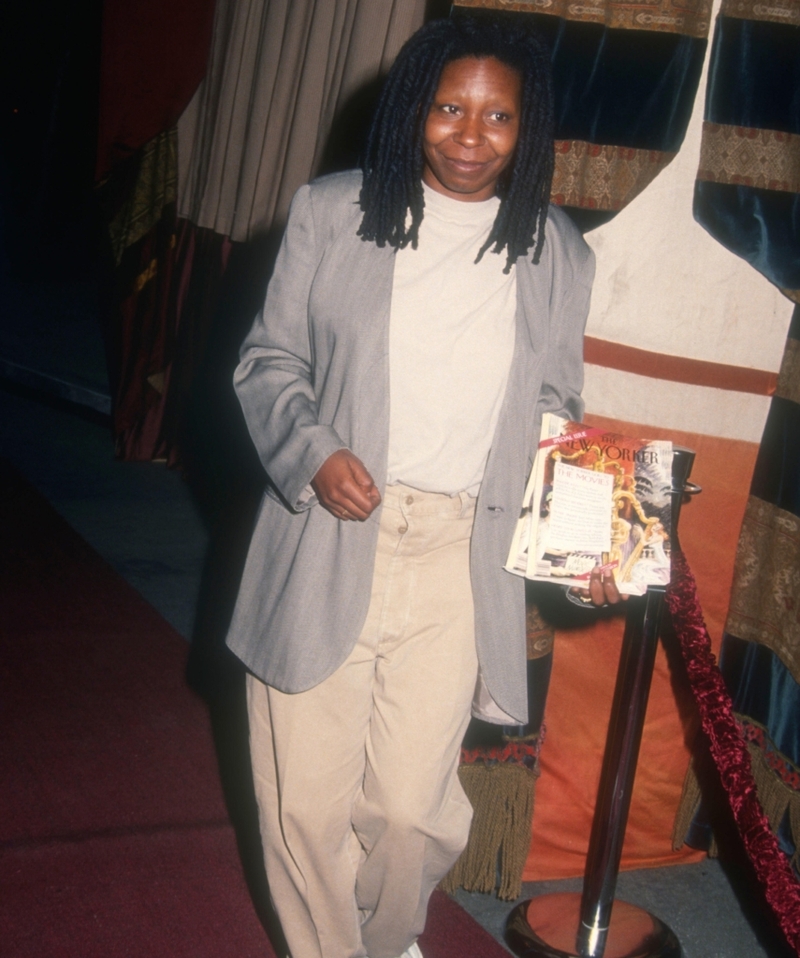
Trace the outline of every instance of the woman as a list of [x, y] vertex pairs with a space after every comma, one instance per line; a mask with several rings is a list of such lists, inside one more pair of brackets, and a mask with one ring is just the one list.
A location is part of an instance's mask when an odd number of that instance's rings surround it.
[[228, 642], [250, 670], [248, 689], [252, 758], [269, 884], [293, 958], [416, 957], [429, 896], [466, 844], [472, 812], [456, 777], [460, 743], [471, 712], [499, 723], [526, 723], [524, 583], [503, 570], [544, 410], [581, 419], [582, 339], [593, 273], [592, 254], [566, 216], [548, 206], [553, 161], [551, 85], [547, 52], [533, 36], [504, 21], [455, 18], [428, 24], [406, 44], [387, 80], [369, 139], [363, 171], [326, 177], [298, 191], [264, 308], [242, 347], [235, 387], [270, 482], [258, 518]]

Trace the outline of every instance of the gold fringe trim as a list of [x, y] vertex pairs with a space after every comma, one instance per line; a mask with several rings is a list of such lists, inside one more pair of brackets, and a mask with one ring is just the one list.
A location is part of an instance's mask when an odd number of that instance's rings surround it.
[[791, 863], [796, 871], [800, 866], [800, 794], [783, 781], [770, 767], [765, 753], [756, 743], [750, 742], [748, 748], [759, 801], [774, 833], [775, 834], [789, 811], [789, 825], [795, 850]]
[[[688, 830], [700, 806], [702, 795], [700, 786], [696, 771], [694, 757], [692, 757], [684, 780], [682, 792], [675, 818], [672, 835], [672, 848], [676, 851], [683, 847]], [[716, 839], [712, 834], [709, 848], [707, 852], [709, 857], [716, 858], [718, 854]]]
[[680, 800], [676, 812], [672, 835], [672, 847], [675, 852], [683, 847], [685, 838], [691, 823], [699, 807], [701, 799], [701, 791], [694, 765], [694, 757], [692, 757], [684, 779]]
[[498, 884], [498, 860], [500, 869], [498, 896], [501, 900], [514, 900], [521, 894], [522, 874], [530, 845], [537, 773], [518, 766], [506, 765], [487, 766], [476, 764], [459, 767], [459, 778], [474, 811], [468, 844], [461, 856], [439, 886], [450, 894], [460, 887], [468, 891], [493, 892]]
[[[788, 812], [790, 830], [795, 851], [790, 863], [796, 871], [800, 870], [800, 794], [782, 780], [770, 767], [766, 753], [754, 742], [748, 742], [747, 746], [751, 761], [751, 766], [759, 802], [773, 832], [777, 833]], [[699, 808], [702, 796], [693, 757], [687, 770], [673, 828], [672, 841], [673, 850], [678, 850], [683, 846], [685, 838], [693, 819]], [[709, 857], [718, 857], [717, 838], [713, 837], [708, 853]], [[736, 715], [740, 721], [746, 717]]]
[[711, 11], [711, 0], [619, 0], [514, 0], [456, 0], [453, 6], [504, 10], [556, 16], [567, 20], [597, 23], [613, 29], [630, 29], [683, 34], [703, 39], [708, 36]]

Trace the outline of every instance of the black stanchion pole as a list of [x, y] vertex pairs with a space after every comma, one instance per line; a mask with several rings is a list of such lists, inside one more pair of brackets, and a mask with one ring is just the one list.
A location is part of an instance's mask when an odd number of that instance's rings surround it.
[[[649, 912], [614, 898], [620, 860], [657, 647], [665, 587], [649, 587], [646, 596], [627, 600], [626, 624], [587, 859], [582, 895], [567, 893], [541, 896], [518, 905], [508, 918], [505, 940], [519, 958], [681, 958], [680, 942], [666, 924]], [[672, 534], [675, 542], [680, 508], [694, 457], [692, 451], [676, 448], [673, 463], [673, 485]]]

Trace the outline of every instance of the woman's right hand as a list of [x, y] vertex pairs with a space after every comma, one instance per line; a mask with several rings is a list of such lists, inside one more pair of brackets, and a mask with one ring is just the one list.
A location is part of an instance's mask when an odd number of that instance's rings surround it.
[[347, 449], [342, 449], [334, 453], [324, 462], [311, 482], [312, 488], [316, 494], [321, 505], [337, 518], [344, 521], [353, 519], [364, 521], [381, 502], [381, 496], [371, 476], [360, 459]]

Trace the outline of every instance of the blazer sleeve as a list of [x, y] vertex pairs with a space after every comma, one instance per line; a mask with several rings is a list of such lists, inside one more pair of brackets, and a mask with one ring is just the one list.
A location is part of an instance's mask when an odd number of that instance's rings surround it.
[[584, 405], [581, 395], [584, 379], [583, 342], [595, 271], [595, 256], [571, 221], [559, 210], [553, 233], [555, 241], [552, 256], [553, 281], [551, 289], [550, 320], [550, 338], [547, 363], [539, 399], [539, 413], [549, 412], [580, 422], [583, 416]]
[[309, 331], [309, 294], [322, 252], [314, 218], [312, 188], [304, 185], [296, 194], [291, 206], [286, 230], [264, 305], [242, 345], [239, 364], [234, 372], [234, 385], [252, 439], [262, 463], [272, 483], [289, 506], [298, 512], [316, 503], [316, 497], [308, 494], [308, 485], [327, 458], [345, 445], [332, 427], [319, 423], [317, 399], [314, 388], [313, 361]]

